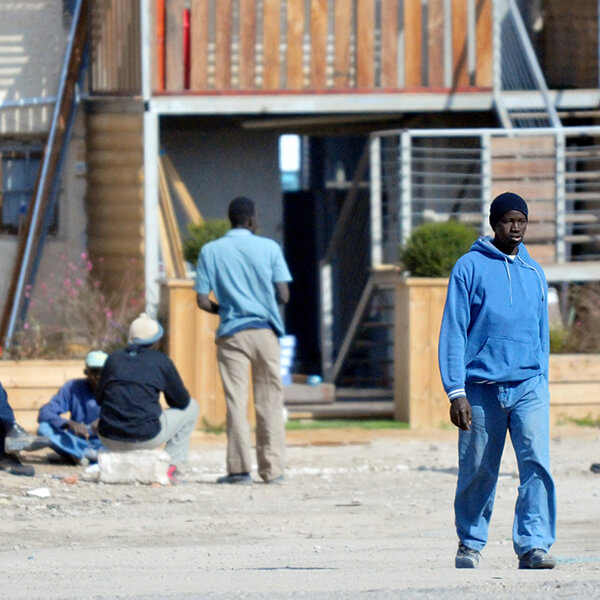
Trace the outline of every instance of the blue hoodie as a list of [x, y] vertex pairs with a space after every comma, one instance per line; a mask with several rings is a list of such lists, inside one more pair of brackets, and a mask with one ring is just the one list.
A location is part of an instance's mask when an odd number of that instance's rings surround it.
[[511, 258], [496, 248], [489, 237], [477, 239], [469, 251], [457, 261], [451, 273], [440, 334], [438, 353], [440, 371], [444, 388], [450, 400], [465, 395], [465, 383], [490, 382], [520, 382], [541, 374], [548, 378], [549, 339], [547, 299], [547, 283], [542, 269], [530, 256], [522, 243], [518, 248], [518, 254]]

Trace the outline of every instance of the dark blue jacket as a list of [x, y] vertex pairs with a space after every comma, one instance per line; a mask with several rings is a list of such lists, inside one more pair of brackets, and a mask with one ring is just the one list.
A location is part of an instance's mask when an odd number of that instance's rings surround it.
[[96, 401], [94, 393], [85, 378], [68, 380], [51, 400], [40, 409], [38, 417], [38, 423], [47, 422], [55, 428], [60, 429], [67, 423], [67, 419], [60, 415], [70, 413], [70, 420], [89, 425], [99, 417], [100, 409]]

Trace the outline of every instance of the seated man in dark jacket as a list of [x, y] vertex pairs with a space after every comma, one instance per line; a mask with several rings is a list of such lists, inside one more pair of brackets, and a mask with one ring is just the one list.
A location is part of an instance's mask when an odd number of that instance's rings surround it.
[[[110, 354], [104, 366], [96, 394], [100, 410], [98, 434], [104, 446], [110, 450], [123, 451], [142, 449], [153, 449], [165, 444], [165, 451], [169, 454], [171, 465], [168, 472], [169, 478], [174, 482], [178, 464], [186, 462], [189, 443], [198, 415], [198, 405], [189, 395], [173, 362], [155, 347], [163, 334], [163, 329], [159, 323], [143, 313], [129, 327], [128, 346]], [[163, 412], [159, 400], [161, 391], [170, 408]]]

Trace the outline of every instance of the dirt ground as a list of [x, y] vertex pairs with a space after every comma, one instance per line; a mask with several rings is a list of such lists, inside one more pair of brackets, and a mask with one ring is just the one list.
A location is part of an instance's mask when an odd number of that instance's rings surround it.
[[[456, 481], [456, 431], [446, 430], [425, 432], [340, 430], [288, 432], [288, 478], [283, 486], [252, 485], [247, 487], [214, 485], [215, 478], [223, 473], [226, 440], [224, 435], [195, 434], [185, 481], [178, 486], [108, 485], [83, 480], [84, 468], [46, 464], [47, 449], [28, 454], [25, 459], [36, 467], [35, 478], [16, 477], [0, 471], [0, 508], [3, 546], [0, 552], [1, 597], [13, 599], [139, 599], [246, 598], [251, 599], [328, 598], [478, 599], [483, 598], [600, 598], [600, 475], [590, 472], [590, 462], [600, 462], [600, 428], [554, 427], [551, 450], [559, 503], [558, 539], [552, 551], [559, 560], [554, 571], [518, 571], [510, 537], [513, 511], [518, 483], [512, 449], [507, 442], [488, 545], [479, 570], [455, 570], [452, 564], [457, 543], [453, 525], [452, 499]], [[47, 487], [48, 498], [29, 494]], [[63, 478], [76, 475], [79, 481], [69, 484]]]

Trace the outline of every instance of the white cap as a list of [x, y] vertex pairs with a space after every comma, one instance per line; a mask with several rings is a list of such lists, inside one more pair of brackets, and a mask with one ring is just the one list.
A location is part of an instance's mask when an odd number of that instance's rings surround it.
[[92, 368], [99, 369], [103, 367], [106, 360], [108, 356], [105, 352], [99, 350], [95, 350], [89, 352], [86, 357], [85, 361], [86, 367]]
[[145, 313], [141, 313], [131, 324], [129, 329], [128, 342], [142, 346], [145, 345], [150, 345], [156, 342], [162, 337], [164, 332], [162, 327], [159, 322], [151, 318]]

